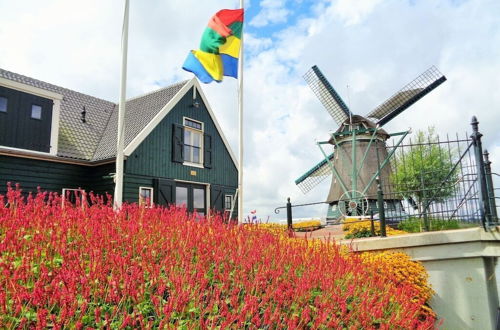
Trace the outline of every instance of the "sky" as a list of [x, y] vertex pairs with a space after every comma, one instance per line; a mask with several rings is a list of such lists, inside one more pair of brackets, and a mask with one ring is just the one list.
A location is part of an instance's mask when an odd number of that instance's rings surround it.
[[[478, 116], [484, 146], [490, 153], [494, 172], [500, 173], [500, 78], [500, 0], [335, 0], [246, 0], [244, 34], [244, 215], [255, 209], [260, 220], [276, 221], [285, 217], [285, 212], [273, 213], [276, 207], [285, 205], [287, 196], [295, 204], [325, 201], [330, 183], [328, 179], [305, 196], [294, 184], [295, 180], [323, 158], [314, 141], [328, 139], [328, 133], [338, 128], [302, 78], [312, 65], [317, 65], [355, 114], [366, 114], [433, 64], [447, 77], [447, 81], [384, 127], [390, 133], [410, 128], [414, 131], [433, 126], [440, 135], [470, 132], [471, 116]], [[121, 53], [120, 48], [124, 0], [44, 0], [0, 0], [0, 68], [18, 73], [114, 102], [118, 102]], [[209, 18], [219, 9], [237, 9], [240, 1], [156, 0], [143, 1], [131, 0], [130, 11], [127, 96], [132, 97], [193, 77], [180, 68], [189, 50], [196, 49]], [[203, 90], [234, 152], [238, 155], [237, 81], [229, 77], [219, 84], [203, 85]], [[324, 205], [294, 209], [294, 217], [318, 217], [327, 214]]]

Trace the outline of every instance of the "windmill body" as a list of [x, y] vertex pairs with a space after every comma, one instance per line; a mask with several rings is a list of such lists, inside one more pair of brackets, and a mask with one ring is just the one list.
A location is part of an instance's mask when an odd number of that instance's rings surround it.
[[[385, 190], [392, 191], [390, 181], [391, 170], [389, 161], [397, 148], [409, 131], [388, 134], [381, 127], [446, 80], [436, 68], [432, 67], [408, 84], [386, 101], [365, 116], [353, 115], [341, 98], [315, 65], [304, 77], [316, 95], [339, 127], [335, 132], [330, 134], [330, 138], [326, 141], [316, 142], [325, 158], [295, 181], [305, 194], [326, 178], [332, 175], [332, 180], [327, 199], [329, 206], [326, 219], [337, 219], [343, 216], [365, 216], [372, 212], [378, 212], [376, 206], [377, 192], [376, 179], [381, 181]], [[386, 195], [384, 201], [389, 210], [401, 211], [401, 202], [390, 195]], [[386, 140], [394, 136], [400, 136], [394, 148], [389, 152], [386, 146]], [[333, 153], [326, 154], [324, 146], [333, 145]]]

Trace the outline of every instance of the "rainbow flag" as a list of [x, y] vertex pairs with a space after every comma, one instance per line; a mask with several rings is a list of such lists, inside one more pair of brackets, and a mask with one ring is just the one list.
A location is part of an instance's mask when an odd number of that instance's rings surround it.
[[201, 41], [199, 50], [191, 50], [183, 65], [183, 69], [193, 73], [204, 83], [209, 83], [215, 80], [218, 82], [222, 81], [223, 76], [238, 77], [238, 61], [241, 43], [241, 36], [243, 24], [244, 13], [243, 9], [230, 10], [224, 9], [216, 13], [209, 21], [208, 26], [205, 30]]

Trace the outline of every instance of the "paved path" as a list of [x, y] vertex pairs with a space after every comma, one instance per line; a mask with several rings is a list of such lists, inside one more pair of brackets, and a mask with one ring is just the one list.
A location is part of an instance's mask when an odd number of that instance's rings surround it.
[[342, 225], [333, 225], [331, 226], [327, 226], [323, 228], [314, 231], [306, 232], [297, 232], [295, 233], [297, 237], [305, 237], [317, 239], [325, 239], [325, 240], [329, 238], [332, 239], [332, 238], [338, 240], [343, 238], [344, 234], [343, 230], [342, 229]]

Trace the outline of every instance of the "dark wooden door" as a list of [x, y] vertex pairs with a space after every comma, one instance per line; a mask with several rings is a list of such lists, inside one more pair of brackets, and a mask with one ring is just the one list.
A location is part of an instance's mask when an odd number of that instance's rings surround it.
[[166, 179], [154, 179], [154, 192], [153, 196], [155, 204], [167, 206], [167, 205], [175, 203], [175, 181]]

